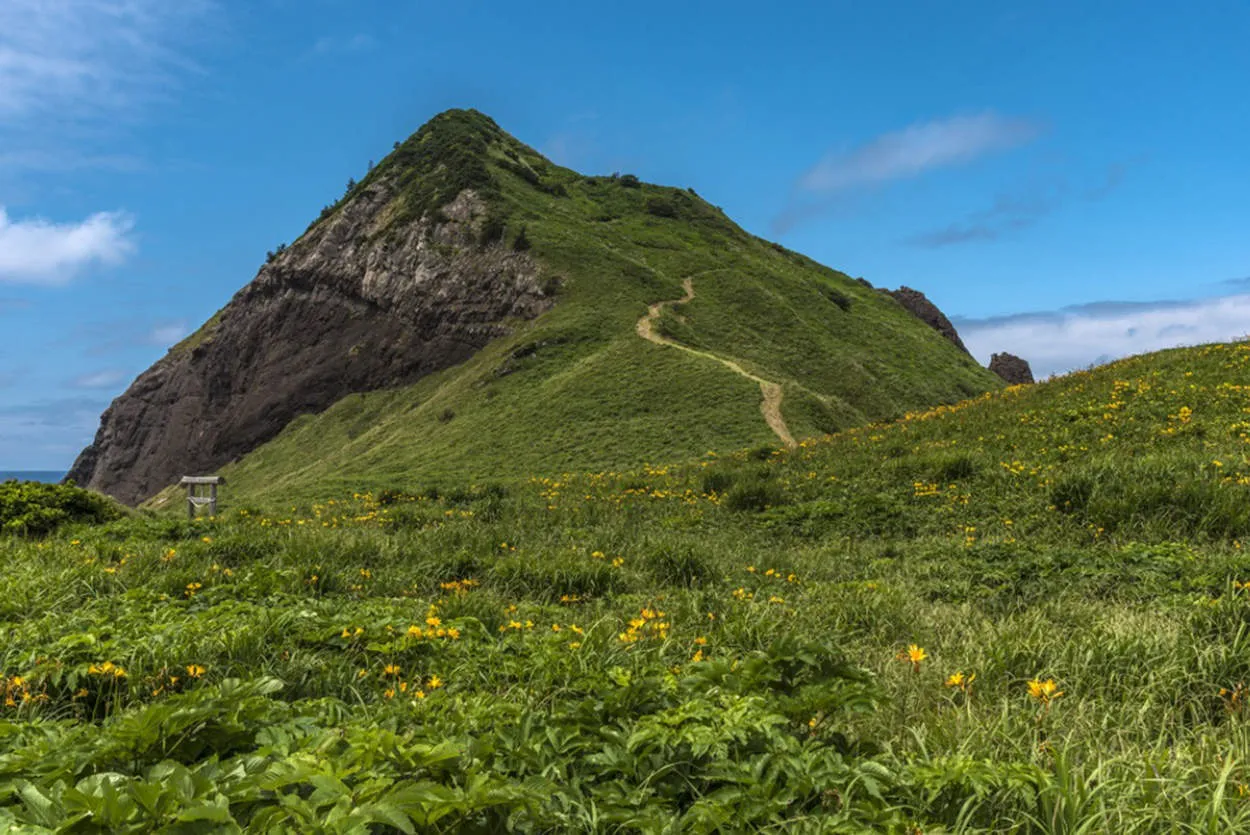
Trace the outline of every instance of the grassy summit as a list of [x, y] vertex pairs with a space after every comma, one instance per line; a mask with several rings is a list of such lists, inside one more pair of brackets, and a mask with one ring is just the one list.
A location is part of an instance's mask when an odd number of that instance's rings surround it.
[[1250, 343], [1168, 351], [818, 439], [612, 473], [574, 473], [506, 485], [445, 484], [442, 491], [349, 493], [242, 507], [197, 523], [147, 516], [67, 529], [47, 540], [4, 539], [0, 598], [0, 822], [35, 830], [179, 831], [682, 832], [746, 831], [915, 833], [1238, 832], [1250, 829], [1249, 557], [1242, 546], [1250, 532]]
[[[541, 265], [544, 285], [557, 298], [554, 308], [533, 322], [517, 322], [513, 336], [497, 340], [468, 361], [404, 388], [350, 395], [326, 412], [297, 419], [280, 436], [225, 471], [244, 493], [267, 486], [287, 495], [311, 495], [335, 487], [393, 486], [446, 478], [514, 478], [562, 471], [622, 467], [783, 440], [760, 411], [764, 391], [772, 393], [784, 431], [800, 439], [999, 388], [1001, 382], [882, 293], [804, 257], [749, 235], [692, 191], [645, 184], [631, 176], [587, 177], [553, 164], [475, 111], [450, 111], [435, 118], [379, 164], [335, 206], [327, 207], [319, 224], [383, 181], [395, 191], [381, 239], [421, 217], [434, 218], [462, 189], [472, 189], [488, 206], [478, 222], [478, 245], [526, 249]], [[650, 305], [666, 302], [651, 330], [669, 345], [646, 341], [637, 330]], [[683, 304], [684, 282], [691, 282], [694, 298]]]

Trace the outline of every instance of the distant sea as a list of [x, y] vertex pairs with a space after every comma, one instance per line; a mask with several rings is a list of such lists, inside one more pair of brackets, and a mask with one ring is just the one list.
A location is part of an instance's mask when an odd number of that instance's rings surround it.
[[19, 470], [0, 470], [0, 482], [12, 479], [53, 483], [59, 482], [65, 475], [65, 471]]

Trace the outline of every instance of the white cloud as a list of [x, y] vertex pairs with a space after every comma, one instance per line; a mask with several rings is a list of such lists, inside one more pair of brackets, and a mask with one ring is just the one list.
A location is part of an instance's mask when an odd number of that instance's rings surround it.
[[1041, 313], [1032, 313], [982, 319], [954, 319], [954, 323], [971, 353], [984, 364], [993, 352], [1008, 351], [1027, 360], [1038, 378], [1099, 364], [1125, 356], [1179, 346], [1229, 341], [1243, 338], [1250, 330], [1250, 293], [1195, 300], [1140, 303], [1103, 302]]
[[92, 215], [80, 223], [57, 224], [37, 218], [12, 222], [0, 206], [0, 283], [63, 284], [84, 268], [96, 264], [117, 264], [133, 251], [134, 245], [130, 237], [134, 222], [128, 215], [118, 212], [103, 212]]
[[879, 136], [852, 150], [831, 152], [799, 178], [799, 189], [811, 192], [835, 192], [858, 186], [875, 184], [918, 175], [931, 169], [964, 163], [992, 152], [1012, 148], [1029, 142], [1041, 133], [1040, 126], [1027, 120], [1006, 118], [991, 112], [976, 115], [962, 116], [915, 124], [904, 129]]
[[175, 344], [184, 338], [189, 332], [185, 320], [160, 322], [154, 325], [148, 335], [147, 340], [149, 344], [165, 347]]
[[70, 384], [73, 388], [86, 389], [100, 389], [113, 387], [125, 379], [125, 374], [119, 369], [107, 369], [96, 372], [85, 374], [74, 379]]

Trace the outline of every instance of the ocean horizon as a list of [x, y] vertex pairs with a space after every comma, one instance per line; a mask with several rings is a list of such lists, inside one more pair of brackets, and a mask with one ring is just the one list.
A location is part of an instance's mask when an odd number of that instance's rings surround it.
[[62, 480], [66, 474], [64, 470], [0, 470], [0, 482], [15, 479], [21, 481], [32, 481], [48, 483], [56, 483]]

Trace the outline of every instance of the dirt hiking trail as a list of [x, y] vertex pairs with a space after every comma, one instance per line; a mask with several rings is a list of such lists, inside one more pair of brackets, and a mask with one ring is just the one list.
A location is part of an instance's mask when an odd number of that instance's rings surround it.
[[695, 293], [692, 278], [685, 278], [682, 283], [685, 293], [683, 298], [658, 302], [649, 306], [647, 314], [637, 322], [636, 331], [640, 337], [656, 344], [672, 347], [719, 363], [734, 372], [759, 384], [762, 393], [761, 412], [768, 426], [787, 448], [797, 445], [786, 424], [781, 411], [783, 392], [779, 384], [762, 378], [745, 370], [736, 362], [711, 353], [689, 347], [656, 333], [654, 324], [666, 306], [684, 304], [694, 299]]

